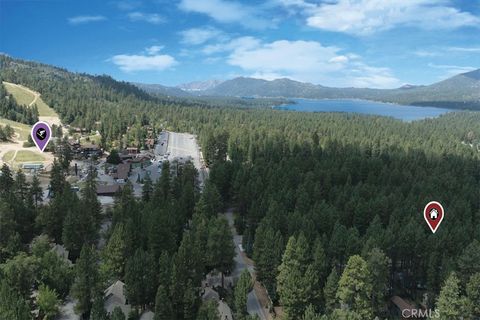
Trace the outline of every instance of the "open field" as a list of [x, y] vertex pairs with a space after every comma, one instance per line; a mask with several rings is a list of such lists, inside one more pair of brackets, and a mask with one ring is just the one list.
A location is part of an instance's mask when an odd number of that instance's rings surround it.
[[16, 162], [22, 162], [20, 163], [27, 162], [43, 162], [45, 159], [41, 153], [28, 150], [19, 150], [16, 155], [15, 159], [12, 159]]
[[31, 162], [44, 162], [45, 158], [41, 153], [29, 150], [10, 150], [5, 153], [2, 157], [2, 161], [5, 162], [13, 163], [13, 162], [17, 164]]
[[15, 151], [13, 150], [11, 150], [7, 152], [2, 156], [2, 161], [4, 162], [8, 162], [12, 161], [15, 154]]
[[23, 86], [7, 82], [3, 82], [6, 89], [10, 94], [12, 94], [15, 99], [18, 103], [23, 105], [32, 106], [36, 103], [39, 113], [39, 117], [57, 117], [58, 119], [58, 114], [44, 102], [41, 98], [39, 93], [31, 90]]
[[8, 124], [9, 125], [14, 129], [16, 135], [15, 138], [16, 139], [20, 141], [26, 141], [31, 131], [31, 127], [28, 125], [21, 123], [2, 118], [0, 118], [0, 125], [4, 126]]

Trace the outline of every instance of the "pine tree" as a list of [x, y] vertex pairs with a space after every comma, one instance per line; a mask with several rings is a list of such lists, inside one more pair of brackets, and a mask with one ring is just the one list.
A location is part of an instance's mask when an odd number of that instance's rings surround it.
[[28, 304], [24, 297], [15, 290], [8, 284], [2, 279], [0, 279], [0, 319], [30, 320], [32, 320], [32, 315]]
[[110, 320], [124, 320], [126, 319], [125, 315], [120, 307], [116, 306], [118, 307], [115, 307], [110, 318]]
[[145, 203], [149, 201], [152, 195], [153, 189], [152, 181], [149, 174], [147, 174], [144, 179], [144, 182], [142, 190], [142, 199]]
[[311, 303], [306, 309], [304, 314], [302, 318], [302, 320], [321, 320], [321, 316], [317, 313], [316, 314], [315, 309], [313, 305]]
[[158, 287], [155, 300], [155, 313], [154, 320], [169, 320], [173, 319], [173, 313], [171, 307], [172, 305], [168, 293], [168, 287], [161, 283]]
[[93, 300], [98, 294], [99, 279], [97, 262], [98, 260], [94, 246], [84, 245], [81, 251], [80, 256], [75, 265], [75, 279], [72, 288], [72, 296], [78, 301], [75, 307], [76, 312], [81, 315], [89, 315], [92, 308]]
[[125, 228], [123, 223], [117, 223], [114, 227], [111, 235], [103, 252], [104, 262], [110, 276], [114, 279], [122, 279], [124, 274], [124, 270], [127, 257], [127, 249], [125, 241]]
[[376, 314], [380, 313], [382, 309], [384, 309], [386, 290], [387, 290], [389, 271], [389, 265], [390, 261], [388, 257], [378, 248], [374, 248], [367, 256], [367, 261], [369, 272], [371, 277], [370, 281], [373, 285], [372, 292], [372, 306], [374, 309]]
[[246, 268], [242, 273], [235, 287], [234, 294], [235, 320], [236, 319], [240, 320], [244, 319], [247, 314], [247, 297], [248, 293], [252, 290], [253, 284], [251, 276], [248, 270]]
[[446, 279], [438, 297], [436, 306], [436, 310], [438, 311], [441, 320], [454, 319], [460, 319], [463, 314], [462, 310], [464, 310], [465, 302], [464, 298], [461, 296], [461, 292], [460, 281], [453, 271], [447, 279]]
[[336, 293], [338, 289], [338, 286], [339, 278], [337, 273], [335, 267], [333, 267], [327, 279], [325, 286], [323, 290], [325, 302], [325, 310], [327, 314], [329, 314], [333, 312], [337, 305]]
[[471, 276], [476, 273], [480, 272], [480, 240], [474, 239], [464, 250], [458, 259], [459, 276], [462, 278], [462, 282], [466, 283]]
[[35, 207], [36, 208], [37, 208], [39, 203], [43, 202], [43, 191], [40, 185], [40, 182], [36, 174], [35, 176], [34, 174], [30, 188], [30, 194], [33, 199]]
[[480, 273], [477, 273], [472, 276], [467, 284], [466, 289], [468, 305], [467, 311], [472, 319], [476, 319], [480, 318]]
[[314, 270], [310, 261], [309, 250], [307, 240], [301, 233], [297, 239], [290, 237], [282, 259], [282, 263], [279, 267], [279, 273], [277, 278], [278, 292], [281, 304], [283, 305], [287, 319], [299, 319], [304, 313], [305, 308], [312, 302], [318, 298], [316, 292], [318, 281], [318, 276]]
[[60, 300], [59, 300], [56, 292], [48, 287], [44, 285], [40, 285], [38, 292], [37, 303], [39, 310], [39, 314], [43, 316], [42, 319], [46, 320], [50, 320], [55, 318], [59, 311]]
[[94, 298], [94, 299], [91, 312], [90, 311], [90, 316], [89, 320], [109, 320], [109, 319], [106, 312], [104, 308], [104, 302], [102, 296], [98, 296]]
[[350, 257], [343, 273], [339, 281], [336, 297], [337, 297], [343, 309], [352, 311], [365, 319], [369, 319], [373, 318], [373, 311], [371, 305], [372, 288], [371, 279], [367, 263], [364, 259], [357, 255], [355, 255]]
[[218, 320], [220, 316], [218, 312], [217, 306], [217, 302], [215, 301], [204, 301], [200, 307], [197, 316], [196, 320]]

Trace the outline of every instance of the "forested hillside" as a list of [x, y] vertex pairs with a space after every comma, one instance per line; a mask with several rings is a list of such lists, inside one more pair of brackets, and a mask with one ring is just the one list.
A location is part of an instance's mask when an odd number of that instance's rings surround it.
[[[128, 127], [147, 125], [198, 134], [210, 171], [210, 182], [200, 198], [192, 189], [194, 173], [188, 169], [177, 178], [163, 177], [153, 189], [145, 188], [143, 200], [135, 201], [126, 187], [112, 212], [113, 225], [103, 262], [137, 291], [128, 292], [134, 304], [152, 306], [156, 291], [158, 310], [170, 310], [164, 319], [196, 319], [197, 304], [194, 294], [199, 275], [198, 271], [215, 267], [227, 270], [231, 252], [215, 252], [213, 243], [226, 238], [214, 232], [229, 227], [215, 217], [229, 205], [235, 208], [237, 230], [244, 235], [244, 248], [256, 263], [257, 277], [267, 289], [274, 303], [283, 307], [287, 319], [346, 319], [370, 319], [389, 316], [388, 301], [395, 294], [443, 313], [443, 319], [453, 319], [461, 314], [470, 319], [480, 316], [478, 308], [480, 269], [480, 113], [472, 112], [449, 113], [438, 118], [407, 123], [389, 118], [348, 114], [311, 114], [248, 108], [213, 107], [207, 103], [184, 103], [152, 97], [129, 84], [117, 82], [110, 78], [73, 74], [64, 70], [1, 56], [1, 78], [35, 89], [69, 124], [100, 129], [106, 146], [126, 132]], [[15, 190], [31, 190], [23, 198], [20, 192], [11, 193], [12, 175], [4, 169], [0, 183], [2, 223], [8, 222], [1, 239], [3, 260], [14, 257], [1, 270], [16, 285], [0, 289], [0, 293], [12, 290], [19, 298], [19, 309], [33, 284], [37, 286], [46, 281], [24, 277], [30, 281], [19, 281], [11, 271], [17, 263], [30, 263], [29, 242], [41, 230], [70, 248], [86, 268], [98, 260], [87, 246], [82, 249], [80, 238], [69, 238], [65, 228], [75, 231], [72, 209], [91, 216], [97, 205], [85, 192], [80, 199], [55, 197], [49, 205], [36, 210], [32, 198], [34, 186], [26, 187], [18, 175]], [[432, 200], [440, 201], [445, 208], [446, 216], [439, 230], [433, 235], [425, 223], [422, 211], [425, 204]], [[97, 271], [88, 269], [76, 275], [73, 293], [85, 287], [83, 274]], [[86, 294], [84, 313], [94, 306], [94, 291]], [[82, 235], [89, 235], [87, 243], [96, 235], [97, 226], [94, 222]], [[166, 275], [168, 287], [158, 286], [155, 278]], [[137, 280], [129, 270], [144, 270], [146, 276]], [[84, 210], [69, 207], [77, 201]], [[148, 272], [165, 267], [155, 275]], [[212, 235], [214, 240], [207, 241], [204, 235]], [[94, 215], [84, 221], [97, 221]], [[454, 310], [448, 307], [453, 304], [460, 307]], [[157, 261], [170, 261], [156, 266]], [[56, 184], [63, 190], [65, 183]]]

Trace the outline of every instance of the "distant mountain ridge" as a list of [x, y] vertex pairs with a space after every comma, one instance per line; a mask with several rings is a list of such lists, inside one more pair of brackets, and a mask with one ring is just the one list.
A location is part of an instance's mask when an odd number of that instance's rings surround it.
[[425, 86], [418, 86], [408, 85], [395, 89], [344, 88], [336, 88], [300, 82], [288, 79], [265, 80], [241, 77], [226, 81], [209, 90], [205, 90], [201, 94], [213, 96], [240, 96], [263, 97], [299, 98], [322, 99], [362, 99], [410, 105], [431, 106], [480, 110], [480, 69], [469, 72], [460, 74], [439, 82]]
[[223, 81], [213, 79], [215, 80], [197, 81], [181, 84], [177, 86], [176, 87], [186, 91], [202, 91], [214, 89], [217, 86], [223, 82]]

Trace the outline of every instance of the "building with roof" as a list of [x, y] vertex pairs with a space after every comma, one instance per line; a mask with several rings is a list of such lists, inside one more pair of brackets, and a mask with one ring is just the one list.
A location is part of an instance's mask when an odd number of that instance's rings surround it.
[[390, 300], [393, 307], [391, 311], [391, 313], [395, 316], [399, 317], [402, 319], [407, 319], [407, 318], [412, 316], [412, 312], [414, 309], [417, 313], [419, 309], [415, 306], [406, 301], [402, 298], [398, 296], [393, 296]]
[[105, 299], [104, 303], [104, 307], [107, 313], [111, 314], [116, 307], [120, 307], [126, 318], [131, 310], [131, 306], [129, 305], [125, 295], [124, 290], [125, 285], [121, 280], [117, 280], [109, 287], [104, 291], [104, 295]]
[[121, 190], [121, 186], [116, 184], [114, 185], [97, 185], [97, 187], [96, 192], [98, 196], [113, 196], [118, 192]]
[[114, 173], [113, 178], [116, 179], [127, 180], [131, 170], [131, 164], [129, 163], [122, 163], [117, 166], [117, 171]]
[[227, 303], [222, 300], [218, 302], [218, 304], [217, 308], [220, 318], [218, 319], [223, 320], [233, 320], [232, 312], [230, 308]]

